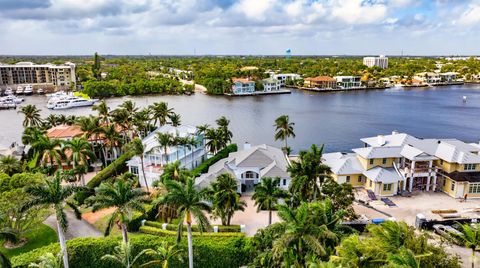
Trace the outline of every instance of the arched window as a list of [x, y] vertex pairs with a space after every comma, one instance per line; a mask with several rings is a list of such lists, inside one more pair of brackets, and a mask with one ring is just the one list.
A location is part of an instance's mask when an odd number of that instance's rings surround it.
[[255, 172], [251, 171], [247, 171], [242, 174], [242, 178], [247, 179], [257, 179], [259, 178], [259, 174]]

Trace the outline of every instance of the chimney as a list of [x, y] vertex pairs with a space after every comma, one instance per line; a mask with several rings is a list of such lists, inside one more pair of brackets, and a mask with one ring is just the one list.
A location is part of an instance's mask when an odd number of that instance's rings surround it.
[[383, 135], [378, 135], [377, 137], [377, 141], [380, 146], [386, 145], [385, 144], [385, 140]]
[[249, 142], [245, 142], [244, 145], [244, 150], [247, 150], [251, 148], [251, 144]]

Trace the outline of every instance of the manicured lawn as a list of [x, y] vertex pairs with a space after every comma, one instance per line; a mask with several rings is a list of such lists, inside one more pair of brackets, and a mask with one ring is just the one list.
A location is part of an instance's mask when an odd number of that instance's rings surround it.
[[[8, 257], [12, 257], [32, 250], [52, 243], [57, 242], [57, 235], [55, 231], [47, 225], [41, 224], [39, 227], [26, 233], [26, 237], [28, 241], [23, 247], [13, 249], [9, 250], [4, 248], [3, 246], [0, 246], [0, 251]], [[3, 240], [0, 244], [3, 245]]]
[[[105, 215], [98, 220], [93, 223], [93, 226], [98, 230], [103, 233], [105, 232], [108, 222], [111, 216], [111, 214], [106, 214], [108, 215]], [[115, 224], [114, 224], [111, 230], [110, 235], [114, 235], [113, 236], [122, 234], [121, 233], [121, 232], [117, 225]]]

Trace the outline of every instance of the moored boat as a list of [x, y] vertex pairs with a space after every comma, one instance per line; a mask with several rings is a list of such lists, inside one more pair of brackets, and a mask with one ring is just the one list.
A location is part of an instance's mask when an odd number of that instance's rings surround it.
[[12, 95], [13, 93], [13, 91], [11, 87], [7, 87], [5, 91], [5, 95]]
[[91, 106], [98, 102], [98, 99], [88, 99], [76, 97], [71, 97], [69, 98], [57, 100], [50, 102], [50, 100], [48, 105], [47, 103], [47, 108], [55, 110], [66, 109], [81, 107]]
[[24, 100], [23, 98], [19, 98], [13, 95], [7, 95], [9, 96], [2, 97], [1, 96], [0, 101], [5, 102], [12, 102], [18, 104], [22, 103]]
[[24, 92], [23, 88], [20, 86], [18, 86], [16, 91], [14, 92], [18, 95], [22, 95]]
[[31, 85], [27, 85], [24, 89], [23, 91], [24, 95], [32, 95], [33, 93], [33, 89]]
[[40, 87], [37, 91], [37, 94], [41, 94], [39, 95], [45, 94], [45, 91], [41, 88]]

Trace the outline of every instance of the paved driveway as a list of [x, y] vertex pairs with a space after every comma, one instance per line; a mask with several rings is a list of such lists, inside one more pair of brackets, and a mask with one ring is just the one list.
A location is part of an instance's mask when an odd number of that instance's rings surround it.
[[[65, 235], [67, 240], [70, 239], [80, 237], [99, 237], [103, 236], [103, 233], [99, 231], [94, 227], [90, 224], [84, 220], [78, 220], [73, 213], [73, 212], [66, 210], [67, 217], [69, 225]], [[57, 232], [56, 218], [54, 214], [46, 219], [44, 223], [52, 228]]]

